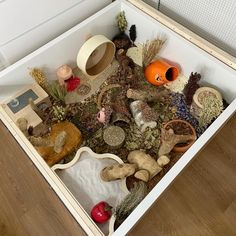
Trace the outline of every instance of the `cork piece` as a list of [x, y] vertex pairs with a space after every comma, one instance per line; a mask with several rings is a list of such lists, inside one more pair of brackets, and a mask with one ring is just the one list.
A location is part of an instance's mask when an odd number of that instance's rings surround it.
[[42, 156], [49, 166], [51, 166], [60, 161], [65, 157], [73, 152], [82, 142], [82, 136], [80, 130], [74, 125], [70, 122], [66, 121], [65, 122], [61, 122], [54, 125], [53, 124], [51, 132], [49, 135], [48, 139], [55, 144], [56, 139], [61, 132], [66, 131], [66, 136], [65, 143], [60, 153], [56, 153], [53, 146], [47, 147], [39, 146], [41, 147], [35, 147], [38, 152]]
[[110, 127], [106, 128], [103, 134], [103, 138], [106, 144], [113, 148], [117, 148], [121, 147], [125, 139], [125, 133], [123, 129], [117, 126], [108, 126]]

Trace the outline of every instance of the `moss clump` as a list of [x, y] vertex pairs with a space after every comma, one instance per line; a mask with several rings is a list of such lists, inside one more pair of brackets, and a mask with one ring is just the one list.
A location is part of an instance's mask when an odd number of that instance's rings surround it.
[[152, 129], [148, 128], [143, 132], [142, 133], [136, 124], [132, 122], [129, 127], [126, 131], [127, 136], [126, 137], [125, 144], [125, 148], [126, 148], [130, 151], [139, 149], [143, 149], [148, 150], [153, 149], [153, 151], [157, 153], [160, 145], [160, 130], [158, 129]]

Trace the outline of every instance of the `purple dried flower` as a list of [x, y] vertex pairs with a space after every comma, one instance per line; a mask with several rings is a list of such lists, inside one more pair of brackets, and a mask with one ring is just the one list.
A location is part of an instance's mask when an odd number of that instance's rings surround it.
[[180, 119], [188, 121], [195, 129], [198, 137], [206, 130], [208, 126], [200, 127], [199, 124], [198, 120], [191, 114], [185, 99], [184, 95], [179, 93], [173, 93], [171, 94], [172, 98], [172, 107], [173, 105], [176, 109], [176, 116]]

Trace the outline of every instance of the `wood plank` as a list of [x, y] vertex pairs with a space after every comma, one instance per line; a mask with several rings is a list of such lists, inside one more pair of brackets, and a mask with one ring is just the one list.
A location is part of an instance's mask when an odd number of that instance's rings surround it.
[[17, 143], [13, 137], [5, 127], [1, 121], [0, 124], [0, 145], [1, 149], [0, 154], [0, 187], [0, 236], [23, 236], [32, 235], [36, 236], [47, 235], [53, 236], [76, 235], [84, 235], [82, 230], [51, 188]]
[[174, 182], [170, 187], [156, 202], [146, 215], [141, 220], [129, 234], [131, 236], [139, 236], [147, 234], [151, 235], [166, 236], [172, 235], [179, 236], [187, 235], [196, 236], [202, 235], [207, 236], [207, 235], [232, 236], [236, 235], [235, 218], [236, 220], [236, 141], [236, 116], [234, 116], [227, 124], [189, 166]]
[[[185, 171], [178, 177], [174, 183], [157, 201], [150, 210], [128, 235], [142, 236], [146, 234], [153, 235], [182, 235], [189, 235], [193, 236], [204, 235], [225, 235], [230, 236], [236, 235], [236, 229], [234, 225], [236, 214], [236, 149], [235, 145], [236, 135], [236, 116], [234, 116], [201, 153]], [[1, 149], [0, 160], [0, 166], [1, 170], [0, 179], [0, 235], [11, 235], [18, 236], [33, 235], [84, 235], [79, 226], [63, 205], [49, 186], [7, 130], [1, 122], [0, 124], [0, 145]]]

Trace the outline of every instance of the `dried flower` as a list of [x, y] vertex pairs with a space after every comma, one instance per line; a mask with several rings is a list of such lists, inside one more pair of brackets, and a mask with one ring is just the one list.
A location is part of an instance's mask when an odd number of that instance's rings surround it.
[[115, 211], [116, 220], [115, 224], [115, 228], [119, 227], [122, 223], [132, 212], [137, 206], [144, 198], [146, 195], [147, 191], [147, 187], [145, 183], [143, 182], [139, 182], [134, 184], [134, 187], [131, 191], [116, 208]]
[[143, 67], [146, 68], [152, 61], [156, 56], [162, 47], [165, 42], [166, 41], [158, 38], [157, 38], [153, 40], [148, 40], [144, 43], [143, 48], [142, 58], [143, 62]]
[[133, 25], [130, 27], [129, 34], [130, 38], [133, 43], [134, 43], [134, 42], [136, 39], [137, 38], [136, 27], [137, 26]]
[[191, 74], [189, 78], [188, 83], [186, 84], [183, 92], [184, 92], [186, 99], [186, 101], [187, 105], [191, 105], [193, 98], [193, 96], [197, 89], [200, 87], [198, 83], [200, 81], [201, 77], [201, 75], [199, 73], [195, 72], [196, 73], [191, 72]]
[[128, 23], [125, 16], [125, 12], [123, 11], [121, 11], [117, 17], [117, 24], [119, 28], [119, 29], [121, 32], [125, 32], [126, 28], [127, 30]]
[[198, 120], [191, 114], [186, 102], [184, 95], [179, 93], [173, 93], [172, 96], [172, 105], [176, 110], [176, 114], [177, 118], [184, 120], [188, 122], [193, 126], [196, 131], [198, 138], [207, 128], [207, 126], [200, 126]]
[[67, 112], [66, 108], [65, 108], [61, 106], [53, 106], [52, 109], [53, 107], [53, 111], [54, 119], [58, 121], [58, 122], [63, 121], [66, 119]]
[[30, 70], [30, 72], [29, 73], [32, 78], [44, 89], [47, 90], [47, 82], [46, 82], [47, 80], [44, 73], [41, 69], [37, 68], [33, 68], [28, 70]]
[[201, 127], [207, 125], [215, 118], [219, 116], [223, 109], [223, 101], [214, 96], [207, 96], [202, 98], [203, 100], [203, 108], [201, 111], [199, 119], [199, 123]]

